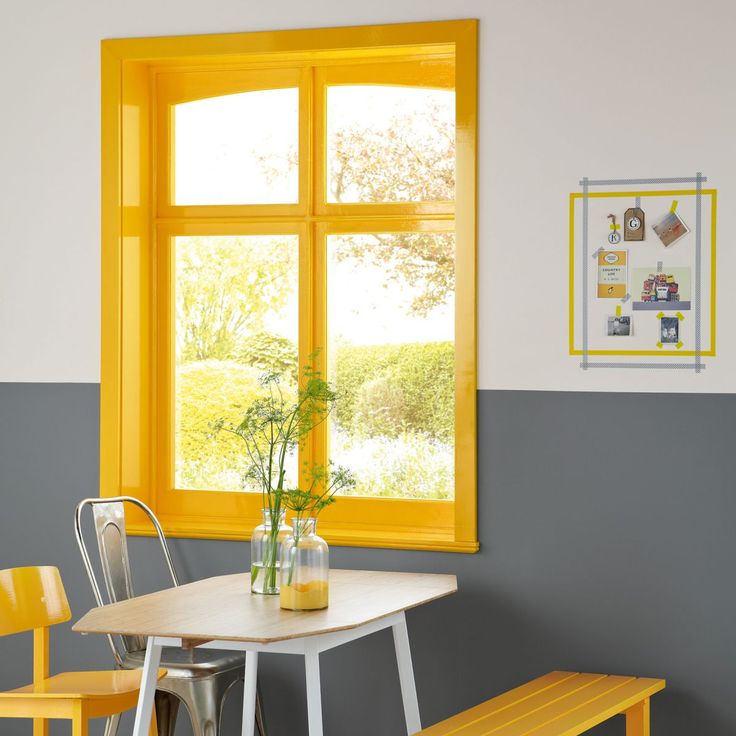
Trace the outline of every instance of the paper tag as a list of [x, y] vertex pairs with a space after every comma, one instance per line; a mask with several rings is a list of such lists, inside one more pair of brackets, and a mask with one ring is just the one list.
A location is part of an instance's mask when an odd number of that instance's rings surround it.
[[626, 210], [624, 218], [624, 241], [643, 241], [645, 237], [645, 216], [643, 210], [637, 206]]

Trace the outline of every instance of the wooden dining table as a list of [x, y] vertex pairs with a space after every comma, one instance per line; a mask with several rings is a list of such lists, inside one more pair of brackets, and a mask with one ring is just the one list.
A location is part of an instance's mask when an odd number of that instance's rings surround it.
[[173, 646], [189, 649], [198, 647], [245, 651], [245, 673], [242, 736], [254, 736], [258, 659], [259, 653], [302, 655], [305, 661], [308, 725], [308, 736], [323, 736], [319, 654], [325, 651], [384, 629], [392, 628], [407, 732], [409, 736], [422, 730], [405, 615], [405, 611], [457, 592], [457, 583], [455, 575], [341, 570], [331, 570], [328, 608], [319, 611], [299, 612], [280, 609], [278, 596], [255, 595], [250, 592], [250, 577], [248, 573], [213, 577], [90, 610], [72, 628], [79, 633], [142, 636], [147, 644], [133, 736], [147, 736], [153, 706], [162, 647]]

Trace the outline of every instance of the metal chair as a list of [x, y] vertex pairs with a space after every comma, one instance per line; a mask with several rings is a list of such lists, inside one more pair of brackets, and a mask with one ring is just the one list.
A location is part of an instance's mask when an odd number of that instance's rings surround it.
[[[194, 736], [219, 736], [224, 699], [230, 688], [244, 677], [244, 658], [242, 654], [222, 651], [194, 649], [187, 651], [174, 647], [164, 647], [160, 666], [168, 671], [168, 675], [159, 681], [155, 702], [155, 707], [159, 736], [173, 736], [180, 701], [184, 704], [191, 719]], [[155, 529], [174, 586], [178, 586], [179, 582], [162, 528], [154, 514], [143, 502], [131, 497], [122, 496], [102, 499], [93, 498], [85, 499], [78, 504], [75, 515], [75, 532], [80, 551], [97, 604], [101, 606], [134, 597], [127, 544], [124, 503], [133, 504], [147, 515]], [[109, 637], [108, 638], [118, 669], [133, 669], [142, 667], [145, 654], [146, 641], [141, 637], [131, 636]], [[108, 597], [107, 603], [103, 598], [82, 533], [82, 512], [88, 505], [92, 510], [101, 565]], [[260, 736], [266, 736], [260, 692], [257, 692], [256, 720]], [[115, 736], [118, 718], [107, 725], [105, 736]]]

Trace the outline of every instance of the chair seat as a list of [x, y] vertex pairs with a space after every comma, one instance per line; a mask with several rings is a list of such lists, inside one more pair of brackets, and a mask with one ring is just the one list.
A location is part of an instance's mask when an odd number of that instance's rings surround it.
[[[121, 671], [110, 671], [64, 672], [45, 679], [39, 682], [8, 691], [0, 692], [0, 699], [25, 698], [38, 698], [93, 699], [129, 695], [138, 691], [142, 674], [141, 670], [133, 670]], [[166, 669], [160, 669], [158, 675], [159, 679], [166, 675]]]
[[[204, 677], [209, 677], [233, 670], [244, 668], [244, 653], [196, 648], [187, 650], [176, 647], [163, 647], [161, 661], [161, 667], [167, 669], [167, 678], [180, 679], [180, 678], [193, 679]], [[145, 650], [127, 653], [123, 660], [123, 666], [125, 670], [142, 668], [145, 656]]]

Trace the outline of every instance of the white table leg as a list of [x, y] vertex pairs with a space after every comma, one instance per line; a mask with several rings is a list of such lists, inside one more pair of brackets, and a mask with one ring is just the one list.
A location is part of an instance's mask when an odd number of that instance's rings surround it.
[[256, 724], [256, 704], [257, 682], [258, 651], [246, 651], [245, 666], [244, 694], [243, 705], [242, 730], [242, 736], [254, 736]]
[[148, 736], [149, 732], [155, 693], [158, 679], [158, 671], [161, 657], [162, 647], [153, 637], [148, 637], [138, 701], [133, 729], [133, 736]]
[[403, 704], [407, 730], [407, 734], [411, 736], [421, 730], [420, 714], [412, 664], [408, 633], [405, 616], [403, 613], [400, 621], [392, 626], [393, 635], [396, 653]]
[[308, 730], [309, 736], [323, 736], [321, 693], [319, 659], [319, 651], [307, 649], [305, 656], [306, 684], [308, 716]]

